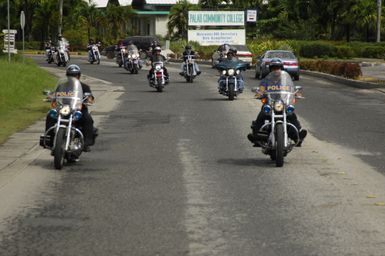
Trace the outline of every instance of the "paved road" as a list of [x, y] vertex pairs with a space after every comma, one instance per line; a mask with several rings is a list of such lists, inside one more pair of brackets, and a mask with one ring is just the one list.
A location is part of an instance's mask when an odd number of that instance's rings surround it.
[[[260, 106], [248, 91], [231, 103], [217, 93], [215, 71], [203, 66], [203, 73], [194, 84], [187, 84], [177, 74], [179, 65], [169, 65], [172, 81], [163, 93], [157, 93], [145, 83], [146, 70], [133, 76], [109, 62], [98, 66], [86, 64], [83, 59], [74, 59], [74, 63], [81, 63], [83, 74], [112, 82], [111, 86], [125, 89], [120, 97], [118, 108], [113, 111], [95, 108], [94, 117], [105, 117], [99, 125], [100, 135], [92, 153], [84, 154], [79, 164], [67, 166], [60, 172], [53, 170], [48, 151], [29, 164], [32, 170], [38, 169], [48, 176], [43, 187], [27, 204], [12, 208], [14, 214], [0, 222], [3, 226], [0, 236], [0, 255], [187, 255], [381, 255], [385, 253], [385, 207], [381, 205], [385, 201], [384, 180], [381, 158], [383, 154], [381, 122], [383, 95], [377, 92], [354, 89], [306, 77], [298, 83], [304, 85], [307, 98], [297, 105], [303, 125], [309, 128], [310, 134], [302, 148], [297, 149], [288, 156], [284, 167], [279, 169], [265, 156], [250, 145], [246, 138], [251, 120], [256, 116]], [[1, 187], [1, 195], [8, 194], [15, 179]], [[249, 71], [245, 76], [249, 87], [257, 82]], [[357, 115], [365, 122], [360, 124]]]

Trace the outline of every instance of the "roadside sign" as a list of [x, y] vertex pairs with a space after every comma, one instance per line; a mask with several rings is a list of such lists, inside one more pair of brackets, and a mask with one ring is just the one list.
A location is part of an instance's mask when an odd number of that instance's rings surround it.
[[22, 29], [24, 30], [25, 24], [25, 16], [24, 11], [21, 11], [20, 18], [20, 24]]
[[246, 21], [250, 23], [256, 23], [257, 21], [257, 10], [247, 10], [247, 19]]
[[[15, 36], [17, 32], [17, 30], [9, 30], [9, 35], [8, 33], [8, 29], [5, 29], [1, 31], [4, 33], [4, 47], [3, 52], [6, 53], [17, 53], [17, 49], [15, 49]], [[9, 47], [9, 52], [8, 49], [8, 45]]]

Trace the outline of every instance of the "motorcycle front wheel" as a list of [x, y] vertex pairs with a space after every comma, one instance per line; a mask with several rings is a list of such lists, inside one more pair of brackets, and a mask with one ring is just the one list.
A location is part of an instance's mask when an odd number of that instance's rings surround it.
[[234, 100], [235, 96], [234, 85], [235, 84], [229, 83], [228, 88], [228, 97], [230, 101]]
[[276, 167], [282, 167], [284, 163], [284, 128], [282, 123], [277, 123], [276, 126], [276, 156], [275, 160], [276, 164]]
[[54, 165], [55, 169], [61, 170], [64, 164], [65, 154], [65, 141], [66, 143], [65, 136], [65, 129], [61, 128], [56, 135], [56, 142], [54, 146], [53, 152], [54, 158]]

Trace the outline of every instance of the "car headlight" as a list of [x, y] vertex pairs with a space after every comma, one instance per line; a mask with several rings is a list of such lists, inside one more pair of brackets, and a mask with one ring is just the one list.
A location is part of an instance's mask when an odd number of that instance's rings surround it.
[[224, 75], [226, 75], [227, 71], [225, 70], [223, 70], [222, 73]]
[[60, 114], [64, 116], [66, 116], [70, 114], [71, 110], [69, 105], [64, 105], [60, 110]]
[[235, 74], [235, 70], [233, 69], [229, 69], [228, 72], [229, 75], [232, 76]]
[[274, 103], [274, 107], [275, 111], [279, 112], [283, 111], [284, 107], [284, 105], [282, 101], [278, 101]]

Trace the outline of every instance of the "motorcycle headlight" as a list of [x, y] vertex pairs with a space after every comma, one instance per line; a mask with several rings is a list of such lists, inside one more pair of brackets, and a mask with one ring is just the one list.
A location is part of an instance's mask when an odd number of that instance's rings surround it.
[[132, 55], [128, 55], [128, 58], [132, 58]]
[[156, 65], [155, 68], [156, 72], [157, 71], [161, 70], [161, 66], [160, 65]]
[[57, 113], [56, 109], [51, 109], [49, 112], [49, 116], [53, 119], [57, 119]]
[[232, 76], [235, 74], [235, 70], [233, 69], [229, 69], [228, 72], [229, 75]]
[[225, 70], [223, 70], [222, 73], [224, 75], [226, 75], [227, 71]]
[[81, 116], [82, 118], [82, 113], [80, 111], [76, 111], [74, 114], [74, 120], [76, 121], [80, 120]]
[[279, 112], [283, 111], [284, 107], [284, 105], [282, 101], [278, 101], [274, 103], [274, 107], [275, 111]]
[[64, 116], [66, 116], [70, 114], [71, 110], [69, 105], [64, 105], [60, 110], [60, 114]]
[[236, 70], [236, 74], [238, 75], [242, 72], [240, 70]]
[[269, 105], [265, 105], [263, 106], [263, 110], [266, 114], [270, 113], [271, 109], [271, 106]]
[[293, 105], [289, 105], [287, 108], [287, 113], [289, 113], [289, 114], [294, 112], [295, 108]]

